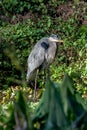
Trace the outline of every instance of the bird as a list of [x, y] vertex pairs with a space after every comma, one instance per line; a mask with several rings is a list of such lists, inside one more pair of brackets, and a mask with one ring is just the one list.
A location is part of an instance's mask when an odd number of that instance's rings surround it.
[[26, 79], [27, 83], [30, 81], [34, 80], [36, 75], [36, 72], [42, 68], [46, 68], [48, 70], [50, 65], [51, 65], [54, 60], [56, 55], [57, 47], [59, 44], [59, 43], [63, 43], [63, 40], [59, 39], [59, 37], [55, 34], [51, 34], [50, 36], [46, 37], [44, 37], [37, 42], [31, 52], [28, 58], [27, 63], [28, 65]]

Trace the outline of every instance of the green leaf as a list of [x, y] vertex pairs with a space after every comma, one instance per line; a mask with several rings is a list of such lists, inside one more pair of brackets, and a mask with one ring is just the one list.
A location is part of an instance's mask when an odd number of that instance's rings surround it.
[[70, 118], [71, 122], [73, 120], [77, 117], [81, 115], [84, 111], [84, 109], [82, 105], [82, 104], [77, 101], [77, 97], [78, 93], [77, 94], [74, 88], [74, 85], [72, 79], [67, 75], [69, 74], [65, 74], [65, 76], [62, 84], [60, 88], [61, 90], [61, 95], [63, 103], [65, 113], [69, 120]]
[[[39, 121], [40, 124], [41, 122], [41, 130], [43, 128], [45, 130], [49, 130], [53, 129], [51, 130], [58, 129], [63, 129], [67, 126], [69, 125], [69, 124], [65, 116], [64, 109], [63, 111], [63, 106], [60, 94], [60, 92], [58, 92], [58, 90], [57, 85], [56, 85], [51, 81], [48, 79], [46, 83], [46, 88], [45, 92], [44, 92], [41, 100], [40, 105], [39, 105], [35, 115], [34, 120], [33, 118], [34, 123], [38, 121]], [[45, 123], [44, 125], [45, 128], [42, 127], [43, 125], [42, 126], [43, 119]]]

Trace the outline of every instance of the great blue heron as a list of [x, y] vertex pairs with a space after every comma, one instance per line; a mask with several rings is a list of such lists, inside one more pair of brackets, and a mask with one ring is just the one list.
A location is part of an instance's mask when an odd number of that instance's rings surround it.
[[38, 41], [32, 50], [28, 58], [28, 66], [26, 79], [27, 81], [28, 82], [32, 80], [33, 80], [36, 75], [36, 71], [42, 67], [46, 68], [50, 67], [49, 66], [53, 61], [54, 60], [57, 48], [57, 43], [62, 43], [63, 41], [58, 38], [57, 35], [53, 34], [51, 34], [50, 37], [45, 37]]

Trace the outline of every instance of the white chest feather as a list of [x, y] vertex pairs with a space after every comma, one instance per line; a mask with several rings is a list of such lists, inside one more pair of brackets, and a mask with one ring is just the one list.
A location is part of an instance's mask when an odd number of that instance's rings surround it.
[[50, 44], [50, 45], [47, 51], [46, 50], [45, 58], [47, 63], [50, 64], [52, 63], [55, 57], [57, 47], [56, 43], [54, 43]]

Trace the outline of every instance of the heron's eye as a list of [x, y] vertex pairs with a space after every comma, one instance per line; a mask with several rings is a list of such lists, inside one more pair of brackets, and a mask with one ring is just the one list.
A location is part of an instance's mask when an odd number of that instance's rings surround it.
[[42, 41], [41, 45], [46, 51], [49, 47], [49, 44], [45, 43], [47, 42], [43, 42]]

